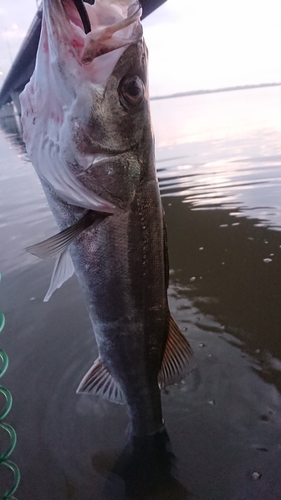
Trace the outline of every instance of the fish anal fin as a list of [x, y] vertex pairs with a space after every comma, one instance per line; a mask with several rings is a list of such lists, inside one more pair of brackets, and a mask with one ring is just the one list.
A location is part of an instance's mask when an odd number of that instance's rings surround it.
[[112, 376], [108, 369], [105, 366], [99, 358], [98, 358], [85, 375], [79, 385], [76, 392], [79, 393], [88, 393], [100, 396], [105, 399], [107, 399], [112, 402], [120, 404], [125, 404], [126, 402], [123, 392], [118, 383]]
[[182, 333], [170, 314], [169, 321], [169, 330], [162, 362], [162, 365], [158, 377], [158, 383], [161, 390], [172, 384], [180, 382], [186, 375], [196, 367], [193, 351], [189, 343]]

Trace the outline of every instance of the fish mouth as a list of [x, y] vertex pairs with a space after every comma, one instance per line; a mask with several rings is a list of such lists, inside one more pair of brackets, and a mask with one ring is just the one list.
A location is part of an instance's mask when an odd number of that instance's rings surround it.
[[[77, 53], [78, 57], [83, 64], [89, 64], [96, 58], [120, 48], [125, 47], [142, 39], [142, 28], [140, 22], [142, 10], [139, 0], [125, 0], [112, 2], [112, 0], [95, 0], [93, 4], [84, 3], [83, 0], [57, 0], [57, 6], [68, 22], [65, 28], [65, 34], [67, 34], [68, 42]], [[61, 24], [62, 19], [57, 18], [55, 22], [53, 16], [53, 21], [54, 29], [56, 29], [55, 24]], [[50, 6], [52, 0], [48, 0], [49, 8], [55, 9], [54, 5]]]

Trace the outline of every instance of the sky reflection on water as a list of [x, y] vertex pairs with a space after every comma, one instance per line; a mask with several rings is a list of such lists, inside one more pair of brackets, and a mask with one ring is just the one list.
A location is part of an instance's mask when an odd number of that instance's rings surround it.
[[155, 117], [158, 167], [161, 191], [164, 196], [172, 194], [180, 195], [195, 208], [211, 209], [217, 207], [240, 208], [246, 216], [259, 218], [261, 222], [280, 229], [281, 225], [280, 195], [281, 181], [281, 120], [280, 116], [281, 96], [281, 88], [257, 89], [250, 91], [238, 91], [152, 102], [152, 112]]

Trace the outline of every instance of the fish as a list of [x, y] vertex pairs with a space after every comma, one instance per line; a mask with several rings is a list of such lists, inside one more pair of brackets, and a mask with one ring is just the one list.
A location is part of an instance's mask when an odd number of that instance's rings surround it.
[[75, 271], [84, 293], [99, 353], [78, 386], [77, 393], [97, 395], [116, 403], [127, 404], [130, 417], [132, 436], [148, 436], [163, 432], [165, 426], [162, 413], [161, 392], [169, 385], [179, 382], [195, 366], [193, 350], [170, 313], [167, 294], [169, 274], [167, 234], [155, 166], [155, 150], [150, 111], [147, 73], [148, 55], [140, 20], [142, 10], [138, 0], [97, 0], [91, 5], [75, 0], [43, 0], [42, 28], [34, 73], [20, 97], [22, 111], [23, 137], [29, 157], [37, 173], [49, 204], [60, 230], [59, 234], [26, 249], [41, 258], [56, 257], [56, 263], [46, 301]]

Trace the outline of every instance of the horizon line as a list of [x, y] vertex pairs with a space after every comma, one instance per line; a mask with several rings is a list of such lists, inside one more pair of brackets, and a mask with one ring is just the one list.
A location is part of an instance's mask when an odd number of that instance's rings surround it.
[[227, 92], [241, 90], [247, 90], [261, 88], [281, 86], [281, 82], [277, 82], [273, 83], [264, 83], [258, 84], [242, 85], [230, 87], [226, 87], [214, 89], [206, 89], [189, 91], [170, 94], [167, 95], [155, 96], [150, 97], [151, 102], [153, 100], [169, 99], [183, 97], [198, 95], [206, 94], [223, 92]]

